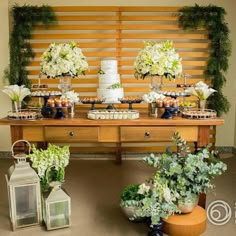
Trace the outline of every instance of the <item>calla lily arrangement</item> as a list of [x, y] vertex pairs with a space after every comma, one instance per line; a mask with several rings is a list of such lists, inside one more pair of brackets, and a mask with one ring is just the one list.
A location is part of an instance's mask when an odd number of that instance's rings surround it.
[[187, 88], [185, 91], [190, 94], [195, 96], [200, 100], [207, 100], [207, 98], [213, 93], [217, 91], [211, 88], [209, 88], [209, 86], [202, 81], [201, 81], [197, 83], [196, 83], [194, 87]]
[[15, 84], [16, 85], [13, 85], [5, 86], [3, 90], [2, 91], [9, 96], [14, 103], [16, 112], [18, 112], [18, 107], [17, 103], [21, 103], [25, 97], [31, 94], [30, 90], [23, 85], [20, 86]]
[[24, 100], [23, 99], [27, 96], [31, 94], [30, 90], [23, 85], [19, 86], [20, 85], [8, 85], [10, 86], [5, 86], [3, 90], [2, 91], [10, 97], [12, 101], [20, 102]]

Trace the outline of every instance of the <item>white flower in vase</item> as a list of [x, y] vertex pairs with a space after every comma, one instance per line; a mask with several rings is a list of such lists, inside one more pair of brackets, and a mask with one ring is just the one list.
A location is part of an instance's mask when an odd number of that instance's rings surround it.
[[135, 78], [139, 78], [143, 79], [148, 76], [160, 76], [164, 78], [174, 79], [182, 76], [182, 66], [181, 59], [178, 54], [173, 47], [173, 44], [170, 40], [165, 42], [158, 43], [150, 42], [145, 42], [144, 48], [140, 50], [136, 58], [134, 63], [135, 73]]
[[41, 73], [46, 75], [49, 78], [54, 78], [64, 76], [68, 76], [75, 77], [79, 75], [80, 74], [85, 74], [85, 71], [88, 70], [88, 64], [86, 58], [83, 54], [81, 49], [77, 47], [75, 42], [72, 42], [68, 43], [58, 44], [54, 43], [50, 44], [48, 49], [44, 52], [41, 58], [41, 64], [40, 62], [41, 69]]
[[207, 98], [213, 93], [217, 91], [211, 88], [206, 84], [202, 81], [198, 81], [200, 82], [196, 83], [194, 87], [187, 88], [185, 91], [190, 94], [195, 96], [200, 100], [207, 100]]
[[29, 95], [31, 94], [30, 90], [23, 85], [20, 86], [16, 84], [14, 85], [5, 86], [3, 90], [2, 91], [9, 96], [14, 103], [16, 113], [19, 109], [21, 109], [21, 104], [24, 98]]
[[69, 92], [65, 92], [61, 97], [62, 98], [68, 98], [71, 102], [75, 104], [76, 103], [79, 101], [79, 93], [72, 91], [67, 91]]
[[185, 91], [188, 93], [197, 97], [199, 101], [199, 105], [200, 109], [204, 110], [206, 105], [206, 101], [211, 94], [218, 91], [211, 88], [206, 84], [202, 81], [198, 81], [200, 82], [196, 83], [194, 87], [187, 88]]
[[149, 92], [148, 94], [144, 94], [142, 97], [143, 101], [146, 103], [152, 103], [156, 102], [157, 98], [158, 99], [162, 100], [166, 97], [162, 94], [160, 94], [154, 91]]

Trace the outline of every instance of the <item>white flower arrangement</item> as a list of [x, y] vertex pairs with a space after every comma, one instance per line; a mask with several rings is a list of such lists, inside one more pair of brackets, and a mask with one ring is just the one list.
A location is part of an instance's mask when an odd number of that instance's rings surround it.
[[65, 92], [61, 97], [62, 98], [67, 98], [73, 103], [77, 103], [79, 100], [79, 96], [78, 98], [79, 94], [79, 93], [72, 91], [67, 91], [69, 92]]
[[145, 103], [151, 103], [156, 102], [157, 99], [163, 100], [165, 97], [163, 94], [160, 94], [154, 91], [149, 92], [148, 94], [144, 94], [142, 97], [142, 98]]
[[50, 182], [55, 181], [62, 182], [64, 181], [65, 173], [64, 169], [69, 163], [69, 159], [70, 155], [69, 146], [65, 146], [61, 147], [58, 146], [53, 144], [49, 144], [47, 149], [43, 150], [44, 149], [37, 149], [33, 144], [32, 149], [32, 153], [28, 154], [28, 156], [32, 163], [32, 167], [35, 169], [40, 179], [41, 184], [41, 188], [43, 192], [47, 191], [50, 187]]
[[53, 78], [61, 76], [70, 75], [68, 76], [74, 77], [78, 76], [80, 74], [85, 74], [85, 72], [88, 68], [88, 64], [86, 58], [83, 54], [81, 49], [77, 47], [75, 42], [71, 42], [68, 44], [69, 43], [58, 44], [54, 43], [50, 44], [49, 48], [44, 52], [41, 58], [41, 64], [40, 62], [41, 69], [41, 73], [46, 75], [49, 78]]
[[23, 85], [20, 86], [15, 84], [16, 85], [13, 85], [5, 86], [3, 90], [2, 91], [10, 97], [12, 101], [19, 102], [23, 101], [23, 99], [27, 96], [31, 94], [30, 90]]
[[182, 66], [181, 59], [179, 55], [175, 50], [171, 41], [166, 41], [159, 43], [149, 42], [145, 42], [144, 48], [140, 50], [138, 54], [134, 63], [135, 73], [135, 78], [139, 78], [143, 79], [147, 76], [161, 76], [165, 78], [174, 79], [182, 76]]
[[190, 94], [195, 96], [200, 100], [207, 100], [207, 98], [213, 93], [217, 91], [211, 88], [209, 88], [209, 86], [202, 81], [198, 81], [200, 82], [196, 83], [194, 87], [187, 88], [185, 91]]
[[15, 110], [17, 113], [20, 109], [21, 111], [21, 104], [24, 98], [29, 95], [31, 94], [30, 90], [23, 85], [20, 86], [16, 84], [14, 85], [5, 86], [3, 90], [2, 91], [9, 96], [14, 103]]

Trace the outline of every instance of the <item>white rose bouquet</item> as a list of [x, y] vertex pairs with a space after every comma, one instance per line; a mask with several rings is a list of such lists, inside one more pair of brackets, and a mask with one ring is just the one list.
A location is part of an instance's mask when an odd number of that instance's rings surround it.
[[138, 54], [134, 63], [135, 73], [135, 78], [139, 78], [143, 79], [147, 76], [161, 76], [165, 78], [174, 79], [182, 76], [182, 66], [181, 59], [178, 54], [173, 47], [173, 44], [170, 40], [165, 42], [158, 43], [150, 42], [145, 42], [144, 48], [140, 50]]
[[88, 68], [88, 64], [86, 58], [83, 54], [81, 49], [77, 47], [75, 42], [71, 42], [68, 44], [66, 43], [62, 44], [58, 44], [54, 43], [50, 44], [49, 48], [44, 52], [41, 58], [41, 64], [40, 62], [41, 69], [41, 73], [46, 75], [49, 78], [53, 78], [61, 76], [70, 75], [68, 76], [74, 77], [78, 76], [80, 74], [85, 74], [85, 72]]

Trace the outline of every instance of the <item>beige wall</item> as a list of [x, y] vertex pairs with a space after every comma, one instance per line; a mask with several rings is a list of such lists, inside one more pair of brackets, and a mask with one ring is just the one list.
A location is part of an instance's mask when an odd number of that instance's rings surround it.
[[[8, 63], [8, 50], [9, 32], [8, 11], [8, 1], [1, 1], [0, 4], [0, 13], [1, 17], [0, 26], [1, 31], [0, 50], [1, 54], [0, 55], [0, 117], [6, 116], [7, 111], [10, 109], [10, 100], [1, 92], [3, 85], [3, 72], [6, 67], [7, 67]], [[0, 126], [0, 151], [2, 151], [9, 150], [10, 144], [10, 131], [9, 127], [4, 126]]]
[[[236, 80], [235, 76], [236, 72], [236, 67], [233, 65], [236, 60], [235, 56], [236, 46], [235, 48], [236, 37], [235, 30], [233, 26], [235, 19], [235, 14], [236, 4], [235, 0], [183, 0], [179, 1], [173, 0], [144, 0], [146, 1], [140, 0], [91, 0], [90, 1], [84, 0], [69, 0], [65, 1], [51, 0], [37, 0], [38, 5], [42, 4], [55, 5], [57, 6], [62, 5], [75, 5], [88, 6], [86, 5], [95, 6], [103, 5], [112, 6], [144, 6], [142, 5], [151, 6], [190, 6], [196, 3], [200, 5], [207, 5], [211, 4], [223, 7], [227, 13], [226, 19], [229, 25], [231, 33], [231, 38], [233, 45], [233, 52], [230, 61], [230, 67], [226, 76], [227, 80], [227, 83], [224, 89], [224, 93], [228, 98], [231, 104], [231, 109], [229, 113], [223, 117], [225, 120], [225, 125], [221, 127], [217, 127], [217, 146], [232, 146], [236, 147], [236, 130], [235, 126], [236, 122], [236, 98], [235, 94], [236, 88]], [[1, 39], [0, 46], [1, 50], [0, 69], [0, 75], [2, 78], [3, 71], [7, 64], [8, 52], [8, 26], [7, 1], [0, 1], [0, 10], [2, 18], [0, 23], [1, 33]], [[9, 129], [5, 127], [0, 127], [1, 140], [0, 143], [0, 151], [9, 150], [10, 146], [10, 140]], [[0, 93], [1, 108], [0, 111], [0, 117], [6, 116], [6, 111], [10, 109], [10, 103], [6, 96]], [[21, 0], [9, 0], [9, 7], [16, 3], [19, 5], [28, 4], [34, 5], [37, 1]], [[0, 83], [0, 89], [2, 86], [2, 80]]]

